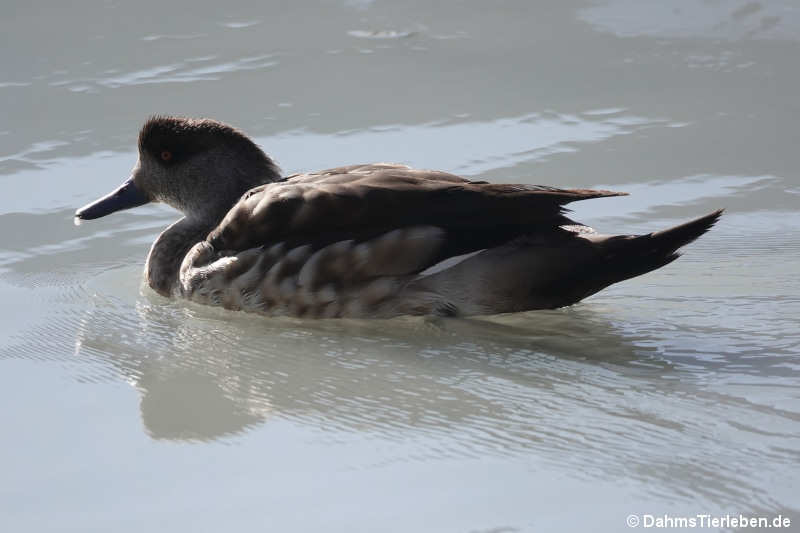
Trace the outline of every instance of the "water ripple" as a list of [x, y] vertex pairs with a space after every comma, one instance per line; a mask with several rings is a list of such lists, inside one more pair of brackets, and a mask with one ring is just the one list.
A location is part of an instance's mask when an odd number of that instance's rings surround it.
[[[111, 76], [91, 78], [73, 79], [65, 79], [49, 83], [54, 87], [65, 87], [74, 92], [96, 92], [101, 88], [114, 89], [123, 87], [150, 84], [171, 83], [187, 83], [201, 81], [214, 81], [222, 79], [223, 75], [236, 72], [267, 69], [279, 65], [274, 54], [264, 54], [260, 55], [244, 57], [230, 61], [218, 62], [213, 62], [214, 56], [195, 58], [164, 65], [159, 65], [135, 71], [115, 74]], [[202, 62], [202, 67], [196, 64]]]

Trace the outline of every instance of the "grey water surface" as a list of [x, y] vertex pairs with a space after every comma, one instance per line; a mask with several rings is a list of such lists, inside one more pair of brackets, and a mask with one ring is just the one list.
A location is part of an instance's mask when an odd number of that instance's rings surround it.
[[[699, 514], [789, 518], [800, 531], [800, 33], [800, 4], [792, 0], [405, 1], [325, 0], [300, 2], [106, 1], [32, 3], [13, 0], [2, 3], [0, 42], [0, 531], [9, 532], [80, 531], [367, 531], [428, 532], [626, 531], [630, 516], [693, 517]], [[74, 227], [73, 210], [118, 186], [135, 162], [138, 127], [152, 113], [213, 117], [234, 124], [253, 136], [289, 173], [360, 162], [395, 161], [492, 180], [622, 190], [632, 195], [574, 204], [574, 217], [607, 233], [653, 231], [724, 206], [728, 210], [713, 231], [686, 248], [684, 257], [657, 272], [622, 283], [567, 309], [471, 319], [402, 318], [388, 321], [309, 321], [266, 318], [169, 301], [142, 286], [141, 269], [151, 241], [178, 214], [163, 206], [147, 206]]]

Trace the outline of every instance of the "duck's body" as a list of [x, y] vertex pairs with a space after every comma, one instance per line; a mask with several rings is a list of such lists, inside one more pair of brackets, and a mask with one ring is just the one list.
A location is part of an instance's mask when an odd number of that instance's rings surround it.
[[131, 178], [118, 191], [78, 211], [76, 217], [90, 219], [149, 201], [164, 201], [182, 210], [186, 216], [165, 230], [152, 246], [145, 269], [147, 284], [159, 293], [237, 310], [316, 317], [387, 317], [405, 314], [475, 315], [560, 307], [574, 303], [613, 283], [653, 270], [677, 258], [676, 250], [708, 230], [720, 215], [720, 211], [663, 232], [638, 236], [602, 236], [564, 216], [563, 205], [575, 200], [621, 195], [610, 191], [556, 189], [542, 186], [488, 184], [441, 172], [418, 170], [395, 164], [356, 165], [281, 178], [271, 160], [240, 132], [215, 121], [157, 117], [146, 123], [139, 137], [140, 158]]

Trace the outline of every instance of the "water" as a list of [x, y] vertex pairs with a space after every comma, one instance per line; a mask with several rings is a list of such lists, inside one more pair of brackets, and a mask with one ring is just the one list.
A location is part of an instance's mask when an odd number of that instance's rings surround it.
[[[4, 531], [621, 531], [629, 514], [658, 516], [733, 515], [785, 517], [800, 525], [800, 333], [800, 243], [800, 153], [797, 149], [800, 11], [793, 1], [567, 2], [395, 2], [329, 0], [302, 3], [92, 2], [34, 7], [24, 2], [5, 3], [0, 24], [0, 185], [0, 299], [3, 319], [0, 323], [0, 522]], [[177, 214], [162, 206], [149, 206], [74, 227], [73, 210], [118, 186], [134, 163], [137, 128], [154, 112], [215, 117], [247, 130], [289, 173], [380, 159], [516, 182], [617, 189], [633, 195], [575, 204], [575, 217], [607, 232], [651, 231], [726, 206], [722, 222], [667, 268], [613, 287], [572, 308], [477, 319], [402, 318], [389, 321], [307, 321], [265, 318], [164, 300], [141, 285], [141, 270], [149, 243]]]

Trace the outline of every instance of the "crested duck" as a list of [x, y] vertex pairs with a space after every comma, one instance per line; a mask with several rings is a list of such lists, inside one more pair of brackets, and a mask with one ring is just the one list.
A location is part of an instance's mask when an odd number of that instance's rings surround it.
[[657, 269], [678, 258], [677, 249], [705, 233], [720, 217], [722, 209], [665, 231], [641, 235], [603, 235], [567, 217], [563, 205], [578, 200], [625, 195], [607, 190], [567, 189], [536, 185], [499, 184], [470, 180], [452, 174], [384, 163], [355, 165], [282, 177], [275, 163], [241, 131], [214, 120], [156, 116], [144, 123], [138, 138], [139, 157], [131, 175], [118, 189], [75, 212], [76, 222], [100, 217], [150, 202], [165, 202], [185, 215], [158, 235], [148, 254], [144, 274], [147, 284], [158, 293], [235, 310], [314, 317], [388, 317], [405, 314], [476, 315], [561, 307], [573, 304], [614, 283]]

